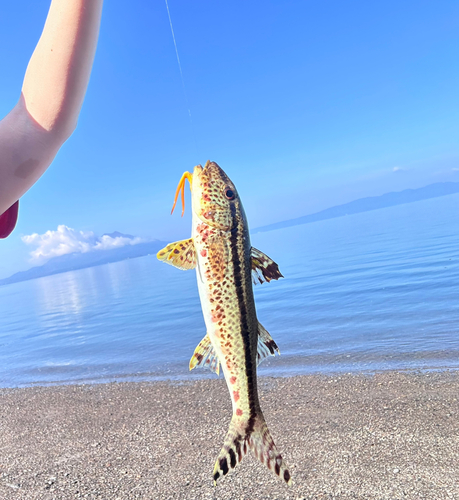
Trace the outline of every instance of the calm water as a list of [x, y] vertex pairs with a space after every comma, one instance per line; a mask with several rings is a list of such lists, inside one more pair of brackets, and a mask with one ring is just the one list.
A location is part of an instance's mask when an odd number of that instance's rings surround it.
[[[277, 261], [286, 279], [255, 287], [258, 316], [280, 347], [282, 355], [264, 362], [260, 367], [262, 374], [281, 375], [298, 373], [372, 371], [386, 369], [434, 369], [459, 367], [459, 208], [459, 194], [446, 197], [254, 235], [252, 243]], [[184, 272], [158, 262], [153, 255], [112, 264], [0, 287], [0, 386], [137, 379], [188, 378], [208, 376], [205, 370], [187, 371], [188, 361], [195, 347], [205, 333], [198, 297], [194, 271]]]

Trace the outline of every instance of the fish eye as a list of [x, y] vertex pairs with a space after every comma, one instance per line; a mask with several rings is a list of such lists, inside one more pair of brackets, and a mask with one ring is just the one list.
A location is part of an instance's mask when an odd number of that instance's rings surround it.
[[233, 190], [229, 188], [226, 188], [224, 192], [225, 195], [228, 200], [234, 200], [235, 198], [235, 194]]

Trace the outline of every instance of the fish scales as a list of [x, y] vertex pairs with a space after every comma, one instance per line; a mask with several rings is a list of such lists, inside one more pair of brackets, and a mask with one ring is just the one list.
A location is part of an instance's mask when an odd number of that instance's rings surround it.
[[190, 370], [196, 366], [207, 366], [217, 372], [221, 364], [232, 402], [233, 415], [223, 447], [216, 462], [213, 475], [215, 482], [238, 464], [249, 448], [260, 461], [289, 484], [291, 480], [290, 474], [274, 444], [259, 404], [256, 372], [259, 361], [268, 355], [274, 355], [277, 345], [258, 321], [252, 287], [252, 273], [257, 270], [259, 282], [281, 278], [277, 265], [263, 253], [251, 247], [246, 216], [234, 185], [221, 168], [215, 162], [207, 162], [204, 168], [196, 166], [193, 175], [185, 173], [179, 185], [176, 197], [182, 188], [182, 201], [185, 178], [190, 179], [193, 209], [191, 239], [169, 245], [157, 254], [159, 259], [183, 269], [189, 269], [190, 247], [194, 253], [198, 287], [207, 333], [197, 348], [190, 362]]
[[[203, 302], [210, 305], [204, 312], [207, 329], [210, 339], [217, 352], [222, 365], [226, 380], [230, 381], [230, 393], [235, 413], [239, 408], [240, 417], [255, 414], [256, 390], [256, 380], [252, 376], [256, 353], [258, 333], [255, 305], [251, 288], [250, 244], [247, 230], [240, 217], [238, 222], [236, 215], [240, 208], [232, 204], [232, 229], [228, 232], [221, 231], [203, 223], [198, 216], [193, 216], [193, 235], [198, 256], [198, 266], [203, 272], [197, 274], [199, 292]], [[216, 237], [223, 248], [219, 251], [215, 247]], [[221, 254], [225, 255], [224, 259], [219, 258]]]

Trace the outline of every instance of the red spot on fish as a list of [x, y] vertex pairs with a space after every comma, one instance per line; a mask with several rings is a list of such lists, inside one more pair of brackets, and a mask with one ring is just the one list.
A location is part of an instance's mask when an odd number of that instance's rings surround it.
[[237, 379], [235, 378], [237, 377], [233, 376], [230, 378], [230, 383], [233, 384], [235, 383]]
[[242, 416], [243, 412], [242, 410], [238, 408], [236, 411], [236, 415], [238, 416]]
[[233, 393], [234, 401], [237, 402], [239, 400], [240, 396], [238, 391], [233, 391]]
[[203, 240], [204, 244], [209, 236], [209, 231], [206, 230], [200, 233], [201, 234], [202, 242]]
[[206, 249], [202, 249], [201, 252], [200, 251], [202, 257], [206, 257], [207, 255], [207, 251]]

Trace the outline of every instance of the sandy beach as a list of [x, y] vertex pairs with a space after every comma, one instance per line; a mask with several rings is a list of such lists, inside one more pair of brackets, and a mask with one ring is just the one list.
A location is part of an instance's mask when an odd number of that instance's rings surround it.
[[261, 402], [268, 424], [293, 476], [294, 484], [290, 489], [249, 455], [214, 488], [212, 480], [213, 465], [224, 440], [231, 414], [230, 400], [223, 379], [187, 383], [122, 383], [0, 389], [0, 499], [6, 499], [200, 499], [459, 499], [459, 372], [411, 373], [384, 372], [376, 375], [305, 376], [260, 379]]

